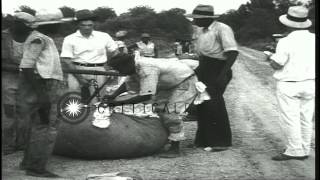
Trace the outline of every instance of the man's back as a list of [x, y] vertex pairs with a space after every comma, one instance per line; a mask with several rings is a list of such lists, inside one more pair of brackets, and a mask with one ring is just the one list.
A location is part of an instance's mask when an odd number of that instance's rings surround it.
[[315, 79], [315, 35], [306, 30], [298, 30], [300, 31], [295, 31], [291, 33], [286, 37], [282, 39], [278, 42], [276, 54], [272, 58], [276, 58], [278, 63], [284, 66], [283, 68], [277, 71], [274, 76], [279, 80], [288, 81], [300, 81], [310, 79]]
[[173, 87], [178, 84], [186, 78], [193, 74], [194, 74], [194, 72], [191, 67], [190, 67], [186, 64], [182, 62], [181, 62], [175, 58], [169, 58], [171, 59], [165, 58], [156, 59], [154, 58], [146, 58], [142, 57], [136, 61], [138, 72], [140, 74], [147, 74], [145, 75], [153, 74], [155, 78], [156, 76], [157, 78], [158, 84], [158, 88], [162, 89], [162, 88], [166, 89], [170, 87]]

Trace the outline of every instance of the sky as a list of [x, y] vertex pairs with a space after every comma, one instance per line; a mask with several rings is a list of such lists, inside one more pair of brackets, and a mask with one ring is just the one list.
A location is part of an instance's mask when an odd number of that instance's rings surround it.
[[12, 14], [18, 7], [22, 5], [26, 5], [36, 10], [46, 8], [44, 9], [49, 9], [58, 8], [64, 6], [75, 8], [77, 10], [84, 9], [88, 9], [92, 10], [98, 7], [106, 6], [114, 9], [118, 16], [122, 13], [127, 12], [129, 8], [131, 8], [142, 5], [146, 5], [151, 7], [157, 12], [164, 10], [168, 10], [172, 8], [178, 8], [185, 9], [190, 14], [197, 4], [208, 4], [214, 7], [215, 14], [221, 14], [231, 9], [237, 9], [240, 5], [245, 3], [250, 0], [1, 0], [2, 8], [2, 13], [7, 14]]

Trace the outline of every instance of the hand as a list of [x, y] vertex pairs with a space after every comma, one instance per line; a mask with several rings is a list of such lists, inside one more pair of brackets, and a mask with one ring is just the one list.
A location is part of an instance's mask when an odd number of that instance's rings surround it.
[[103, 99], [102, 97], [103, 101], [103, 102], [108, 103], [110, 103], [114, 100], [115, 96], [111, 95], [104, 95]]
[[88, 87], [90, 85], [90, 81], [86, 79], [82, 78], [80, 78], [78, 79], [80, 86], [83, 86]]

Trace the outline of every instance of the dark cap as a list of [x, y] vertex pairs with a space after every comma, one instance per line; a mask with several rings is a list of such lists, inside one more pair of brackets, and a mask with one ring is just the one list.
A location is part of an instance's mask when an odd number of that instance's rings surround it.
[[76, 12], [75, 17], [76, 15], [76, 19], [77, 21], [90, 20], [95, 21], [97, 18], [96, 14], [95, 16], [93, 12], [87, 9], [82, 9], [84, 10], [80, 10]]

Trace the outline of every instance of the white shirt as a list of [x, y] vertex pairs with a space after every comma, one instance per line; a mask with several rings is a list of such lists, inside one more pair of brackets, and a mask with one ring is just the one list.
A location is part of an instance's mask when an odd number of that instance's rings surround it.
[[234, 34], [231, 28], [227, 25], [217, 21], [215, 21], [207, 28], [209, 29], [200, 28], [196, 28], [193, 36], [195, 39], [195, 49], [198, 55], [202, 55], [221, 60], [226, 60], [226, 57], [224, 56], [224, 52], [233, 50], [237, 51], [237, 44], [235, 40]]
[[107, 60], [107, 51], [105, 50], [112, 51], [110, 52], [115, 51], [118, 47], [114, 40], [111, 37], [111, 36], [106, 33], [97, 31], [93, 31], [91, 35], [88, 38], [81, 35], [80, 31], [78, 29], [78, 31], [64, 38], [64, 39], [62, 47], [61, 57], [64, 57], [71, 58], [73, 62], [84, 63], [96, 64], [99, 63], [105, 63]]
[[155, 54], [154, 50], [155, 46], [154, 43], [153, 43], [149, 41], [148, 44], [143, 43], [145, 42], [140, 41], [136, 43], [139, 49], [141, 57], [142, 56], [146, 56], [151, 57], [155, 56]]
[[274, 61], [279, 64], [283, 66], [283, 68], [279, 70], [276, 70], [274, 74], [274, 78], [280, 81], [294, 81], [315, 80], [315, 35], [307, 30], [297, 30], [290, 33], [287, 37], [280, 39], [277, 45], [276, 53], [270, 57]]

